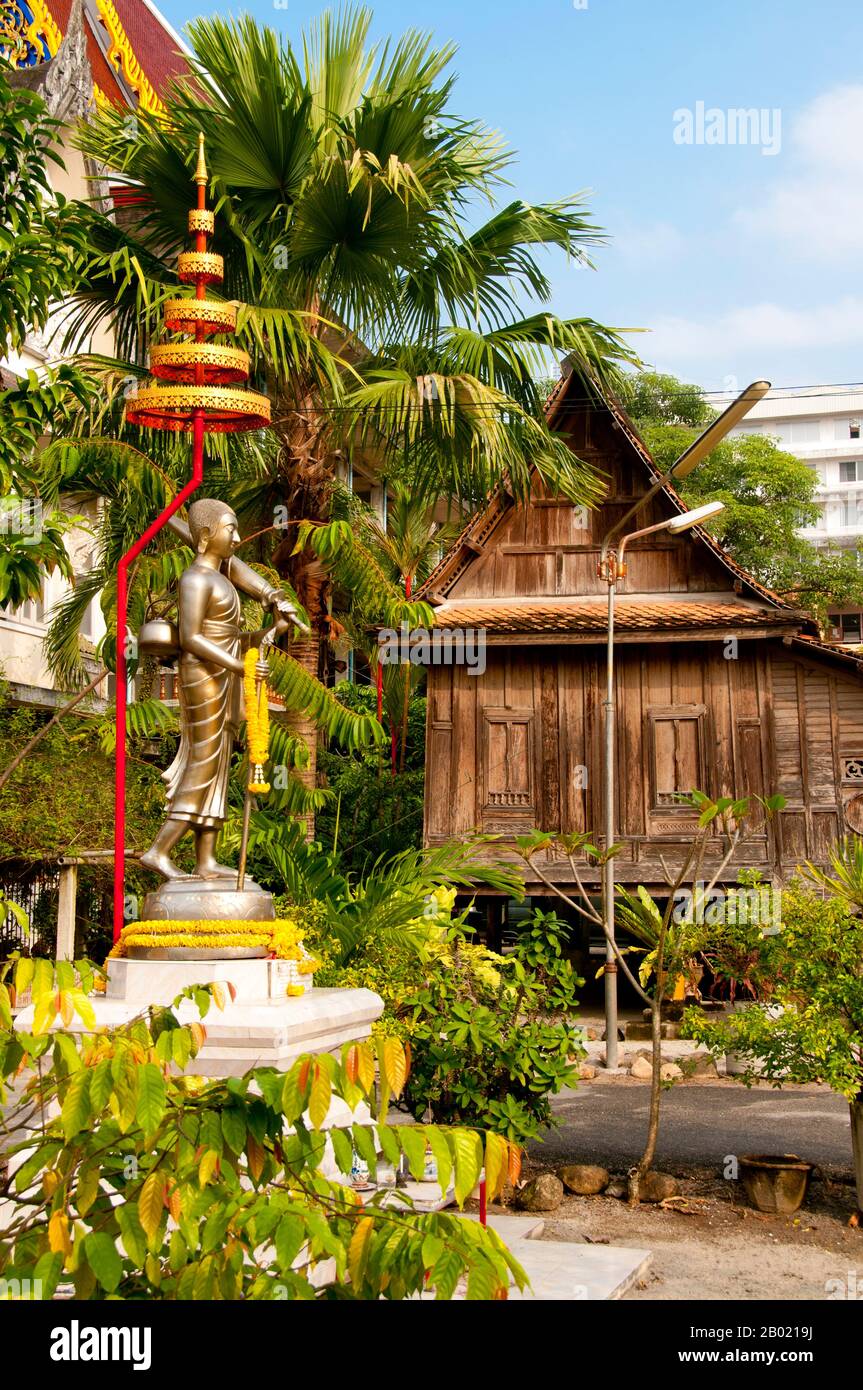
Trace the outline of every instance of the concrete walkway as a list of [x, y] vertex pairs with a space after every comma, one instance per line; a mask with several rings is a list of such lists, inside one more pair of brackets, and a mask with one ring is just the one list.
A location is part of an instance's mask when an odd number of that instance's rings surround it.
[[[649, 1269], [652, 1257], [649, 1251], [619, 1246], [605, 1246], [537, 1239], [545, 1229], [542, 1217], [491, 1214], [487, 1224], [495, 1229], [528, 1275], [531, 1286], [523, 1291], [511, 1287], [509, 1301], [610, 1301], [620, 1299]], [[475, 1214], [468, 1214], [466, 1219], [478, 1219]]]

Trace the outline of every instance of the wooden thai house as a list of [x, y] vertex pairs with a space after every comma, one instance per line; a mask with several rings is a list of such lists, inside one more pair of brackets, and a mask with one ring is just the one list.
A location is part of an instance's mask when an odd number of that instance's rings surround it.
[[[615, 645], [617, 714], [617, 838], [625, 843], [615, 865], [619, 883], [663, 886], [664, 866], [680, 858], [697, 821], [678, 795], [698, 788], [711, 796], [782, 793], [787, 805], [774, 819], [757, 818], [725, 876], [732, 881], [742, 865], [756, 867], [772, 882], [786, 880], [803, 859], [823, 861], [831, 845], [850, 828], [863, 831], [863, 670], [856, 656], [820, 641], [815, 621], [757, 583], [701, 528], [675, 536], [663, 531], [632, 543], [616, 604]], [[486, 667], [480, 675], [458, 665], [429, 665], [424, 833], [433, 845], [478, 831], [502, 837], [483, 853], [509, 859], [514, 836], [533, 829], [601, 832], [607, 586], [596, 573], [601, 543], [608, 529], [658, 478], [646, 446], [615, 399], [590, 398], [580, 377], [563, 377], [547, 403], [550, 425], [566, 437], [572, 450], [607, 476], [607, 498], [592, 512], [545, 495], [539, 485], [526, 507], [499, 489], [465, 529], [420, 592], [434, 605], [439, 628], [484, 630]], [[673, 488], [664, 488], [637, 514], [631, 530], [686, 510]], [[565, 857], [543, 856], [544, 873], [563, 885], [572, 874]], [[531, 895], [547, 891], [528, 868], [525, 883]], [[598, 886], [599, 871], [584, 861], [583, 880]], [[717, 837], [712, 863], [722, 855]]]

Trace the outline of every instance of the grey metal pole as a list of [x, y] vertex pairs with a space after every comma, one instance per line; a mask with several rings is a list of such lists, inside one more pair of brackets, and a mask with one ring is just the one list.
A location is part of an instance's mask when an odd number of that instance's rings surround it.
[[[613, 552], [608, 557], [607, 686], [605, 703], [604, 812], [604, 833], [606, 854], [614, 843], [615, 813], [614, 788], [616, 767], [615, 746], [614, 624], [614, 607], [617, 557]], [[603, 867], [603, 917], [606, 936], [605, 971], [604, 975], [605, 1005], [606, 1067], [611, 1071], [618, 1068], [618, 1030], [617, 963], [611, 943], [615, 933], [614, 910], [614, 860], [609, 856]]]

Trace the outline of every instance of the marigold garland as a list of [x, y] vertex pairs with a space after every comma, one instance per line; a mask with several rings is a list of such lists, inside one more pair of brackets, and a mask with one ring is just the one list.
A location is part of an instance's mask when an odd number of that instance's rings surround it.
[[259, 649], [251, 646], [244, 656], [244, 688], [248, 751], [250, 770], [249, 791], [260, 794], [269, 793], [270, 785], [264, 778], [264, 765], [267, 761], [269, 744], [269, 708], [266, 681], [258, 683], [256, 676], [256, 667], [260, 657]]
[[[109, 958], [126, 957], [127, 947], [148, 948], [218, 949], [224, 947], [263, 947], [272, 958], [293, 962], [298, 975], [313, 975], [321, 963], [307, 954], [302, 944], [304, 932], [295, 922], [285, 919], [270, 922], [197, 919], [193, 920], [149, 920], [132, 922], [122, 929], [120, 938], [109, 954]], [[294, 994], [303, 992], [304, 986], [292, 987]]]

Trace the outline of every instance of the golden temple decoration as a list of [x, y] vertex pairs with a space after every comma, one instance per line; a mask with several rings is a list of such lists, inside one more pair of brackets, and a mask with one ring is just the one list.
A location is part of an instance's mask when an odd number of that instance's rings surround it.
[[185, 283], [194, 283], [200, 278], [203, 283], [221, 283], [224, 275], [224, 264], [223, 259], [220, 255], [203, 252], [182, 252], [178, 258], [178, 279]]
[[236, 329], [237, 309], [233, 303], [203, 299], [185, 298], [165, 301], [163, 313], [165, 327], [170, 331], [193, 332], [200, 326], [205, 333], [232, 333]]
[[213, 235], [215, 224], [215, 216], [213, 210], [201, 209], [191, 209], [188, 215], [188, 230], [191, 235], [199, 232], [203, 232], [209, 235]]
[[14, 66], [36, 66], [55, 56], [62, 41], [63, 36], [43, 0], [28, 0], [26, 7], [15, 0], [0, 0], [0, 52]]
[[173, 343], [154, 346], [150, 353], [150, 371], [155, 377], [178, 381], [194, 381], [195, 365], [204, 364], [211, 374], [210, 380], [219, 384], [228, 384], [247, 379], [249, 372], [249, 358], [246, 352], [231, 346], [202, 343]]
[[164, 430], [187, 430], [192, 428], [191, 415], [194, 410], [203, 410], [206, 414], [206, 428], [208, 432], [233, 432], [265, 427], [270, 424], [271, 412], [269, 400], [255, 392], [218, 386], [189, 385], [165, 387], [155, 386], [138, 392], [130, 398], [125, 418], [130, 422]]
[[195, 237], [195, 250], [179, 254], [178, 273], [180, 280], [195, 282], [196, 298], [169, 300], [164, 309], [165, 328], [195, 335], [192, 341], [153, 345], [149, 361], [154, 382], [129, 399], [125, 418], [131, 423], [163, 430], [192, 430], [196, 419], [206, 432], [235, 432], [265, 427], [271, 421], [270, 399], [239, 384], [249, 376], [249, 357], [244, 351], [230, 345], [204, 343], [204, 335], [232, 332], [236, 325], [236, 306], [204, 299], [204, 286], [223, 280], [224, 258], [205, 249], [214, 226], [213, 214], [203, 206], [207, 175], [201, 136], [194, 182], [198, 183], [198, 205], [189, 218]]
[[123, 75], [138, 97], [140, 109], [146, 113], [156, 116], [164, 116], [165, 108], [146, 75], [125, 32], [118, 13], [111, 0], [96, 0], [99, 16], [110, 38], [108, 59]]

